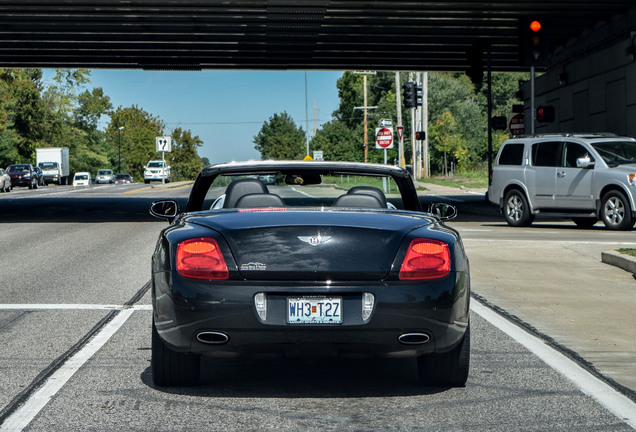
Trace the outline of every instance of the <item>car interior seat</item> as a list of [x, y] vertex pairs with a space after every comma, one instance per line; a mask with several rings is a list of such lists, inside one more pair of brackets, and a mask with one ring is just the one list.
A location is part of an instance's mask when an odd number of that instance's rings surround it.
[[373, 196], [377, 198], [385, 209], [387, 206], [387, 200], [385, 195], [379, 188], [370, 186], [356, 186], [351, 188], [350, 188], [347, 194], [364, 194]]
[[332, 207], [339, 207], [362, 208], [385, 208], [385, 210], [387, 205], [383, 206], [379, 199], [374, 196], [367, 194], [345, 194], [340, 196], [336, 199], [332, 205]]
[[252, 194], [248, 194], [240, 197], [235, 206], [237, 208], [252, 208], [275, 207], [285, 207], [285, 203], [278, 195], [267, 193], [254, 193]]
[[244, 179], [233, 180], [227, 187], [225, 193], [225, 200], [222, 208], [235, 208], [238, 200], [245, 195], [257, 193], [268, 193], [269, 191], [266, 185], [260, 180], [253, 178], [242, 178]]

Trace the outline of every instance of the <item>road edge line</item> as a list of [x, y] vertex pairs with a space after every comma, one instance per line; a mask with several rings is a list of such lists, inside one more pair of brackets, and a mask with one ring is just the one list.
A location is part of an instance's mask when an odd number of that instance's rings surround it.
[[27, 427], [55, 395], [78, 370], [114, 335], [135, 311], [135, 309], [131, 308], [120, 311], [110, 322], [108, 322], [101, 331], [74, 355], [55, 371], [37, 391], [24, 402], [24, 404], [8, 417], [0, 427], [0, 432], [11, 431], [20, 431]]
[[542, 339], [534, 335], [478, 301], [471, 303], [471, 310], [519, 343], [531, 352], [550, 367], [570, 381], [584, 393], [593, 399], [610, 412], [636, 430], [636, 404], [628, 397], [622, 394], [617, 390], [591, 373], [561, 352], [550, 346]]

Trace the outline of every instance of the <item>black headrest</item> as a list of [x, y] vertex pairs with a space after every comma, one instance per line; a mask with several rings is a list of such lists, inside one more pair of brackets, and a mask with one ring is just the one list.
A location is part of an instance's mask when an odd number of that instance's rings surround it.
[[375, 197], [379, 200], [383, 207], [387, 208], [387, 200], [384, 194], [379, 188], [370, 186], [356, 186], [351, 188], [350, 188], [347, 194], [363, 194], [370, 195]]
[[375, 197], [371, 195], [363, 194], [346, 194], [338, 197], [331, 207], [340, 207], [363, 208], [386, 208], [386, 206], [383, 207], [381, 202]]
[[237, 208], [251, 208], [274, 207], [285, 207], [285, 203], [283, 201], [278, 195], [265, 193], [255, 193], [242, 196], [237, 202], [235, 206]]
[[268, 189], [262, 181], [254, 178], [245, 178], [236, 180], [235, 180], [228, 185], [225, 192], [225, 200], [223, 206], [225, 208], [234, 208], [238, 200], [244, 195], [256, 193], [269, 193]]

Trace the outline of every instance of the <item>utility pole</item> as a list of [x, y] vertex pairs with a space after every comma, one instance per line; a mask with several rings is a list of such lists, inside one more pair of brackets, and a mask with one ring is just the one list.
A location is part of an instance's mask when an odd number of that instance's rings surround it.
[[364, 162], [367, 163], [368, 161], [368, 147], [367, 114], [367, 110], [377, 108], [376, 106], [372, 107], [367, 107], [367, 75], [375, 75], [377, 72], [352, 72], [355, 74], [359, 74], [363, 75], [363, 84], [364, 90], [363, 89], [364, 102], [363, 100], [364, 107], [354, 107], [354, 109], [363, 109], [364, 115]]
[[426, 178], [430, 177], [430, 169], [429, 150], [428, 141], [429, 137], [428, 130], [428, 106], [427, 102], [428, 94], [428, 72], [423, 72], [422, 77], [422, 104], [421, 108], [422, 120], [422, 127], [420, 130], [424, 131], [425, 135], [424, 140], [421, 141], [422, 151], [421, 150], [423, 166], [422, 177]]
[[[396, 98], [397, 120], [397, 128], [403, 128], [402, 115], [401, 90], [400, 83], [400, 76], [399, 72], [395, 72]], [[399, 166], [403, 168], [405, 167], [404, 147], [403, 142], [403, 136], [400, 132], [399, 137], [399, 146], [398, 150], [399, 154]]]

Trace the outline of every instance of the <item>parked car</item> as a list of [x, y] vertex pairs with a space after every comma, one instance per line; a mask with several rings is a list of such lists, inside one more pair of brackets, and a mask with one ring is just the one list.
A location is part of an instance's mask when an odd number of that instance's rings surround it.
[[44, 186], [48, 184], [45, 181], [44, 175], [42, 170], [40, 167], [36, 166], [34, 166], [34, 169], [36, 173], [37, 180], [38, 186]]
[[165, 181], [166, 183], [170, 182], [170, 166], [168, 166], [166, 162], [159, 160], [150, 160], [144, 170], [144, 181], [146, 184], [153, 180]]
[[[172, 199], [152, 203], [150, 213], [172, 223], [161, 232], [152, 261], [152, 292], [153, 314], [151, 360], [153, 383], [164, 386], [196, 384], [199, 374], [201, 356], [222, 357], [262, 354], [288, 356], [329, 356], [368, 355], [417, 358], [420, 381], [425, 385], [464, 386], [468, 377], [470, 349], [469, 301], [470, 297], [469, 264], [458, 232], [445, 224], [457, 211], [448, 204], [433, 204], [428, 212], [423, 212], [410, 174], [405, 170], [387, 165], [337, 162], [263, 161], [217, 165], [204, 168], [196, 179], [184, 210]], [[257, 176], [274, 175], [282, 181], [269, 189]], [[351, 187], [364, 181], [365, 186]]]
[[108, 183], [113, 184], [115, 181], [115, 175], [112, 169], [100, 169], [97, 173], [95, 180], [96, 185], [97, 184]]
[[73, 180], [73, 185], [74, 187], [81, 186], [90, 186], [91, 182], [91, 177], [90, 173], [86, 172], [77, 172], [79, 173], [75, 173]]
[[13, 164], [8, 166], [6, 170], [11, 178], [12, 187], [18, 186], [22, 186], [27, 187], [30, 189], [37, 189], [39, 183], [38, 182], [37, 174], [34, 168], [31, 164]]
[[118, 184], [129, 184], [133, 183], [133, 179], [131, 175], [129, 174], [117, 174], [115, 178], [115, 183]]
[[529, 226], [537, 215], [543, 214], [570, 217], [580, 227], [591, 227], [600, 219], [607, 228], [615, 230], [631, 230], [636, 220], [636, 139], [608, 134], [563, 134], [513, 138], [504, 142], [496, 157], [488, 193], [489, 200], [499, 206], [508, 224], [512, 226]]
[[0, 168], [0, 192], [10, 192], [12, 188], [11, 178], [7, 172], [3, 169]]

